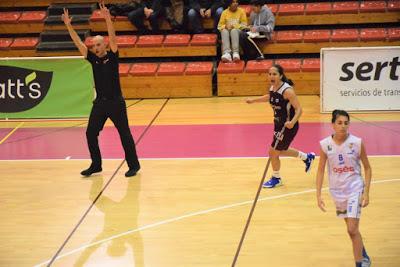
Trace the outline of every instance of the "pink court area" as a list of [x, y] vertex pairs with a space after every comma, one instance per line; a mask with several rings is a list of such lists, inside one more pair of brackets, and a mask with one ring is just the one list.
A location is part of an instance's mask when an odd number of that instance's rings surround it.
[[[211, 125], [153, 125], [144, 135], [137, 147], [139, 158], [196, 158], [229, 157], [265, 157], [272, 138], [273, 124], [213, 124]], [[85, 136], [85, 128], [77, 127], [75, 128], [20, 128], [0, 146], [0, 160], [68, 159], [89, 159]], [[398, 142], [400, 131], [400, 122], [375, 122], [369, 123], [353, 122], [351, 126], [351, 133], [363, 138], [369, 155], [400, 155], [400, 142]], [[330, 123], [302, 123], [298, 134], [292, 146], [303, 151], [319, 151], [319, 140], [331, 134], [332, 130]], [[117, 131], [114, 127], [105, 127], [100, 136], [100, 144], [103, 158], [108, 159], [123, 158], [124, 155]], [[133, 126], [131, 129], [136, 140], [144, 132], [145, 126]], [[0, 138], [6, 135], [13, 129], [0, 129]]]

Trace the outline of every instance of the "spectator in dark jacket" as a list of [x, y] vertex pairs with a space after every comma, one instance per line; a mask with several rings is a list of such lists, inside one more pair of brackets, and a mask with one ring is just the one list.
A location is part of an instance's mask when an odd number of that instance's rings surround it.
[[202, 33], [204, 30], [201, 19], [204, 18], [214, 18], [214, 30], [216, 33], [219, 20], [221, 15], [223, 11], [223, 0], [216, 0], [212, 1], [208, 0], [190, 0], [189, 3], [188, 19], [194, 33]]
[[165, 12], [166, 18], [174, 32], [180, 32], [183, 30], [184, 18], [184, 13], [183, 15], [184, 9], [184, 0], [162, 0], [162, 4], [165, 9]]
[[140, 1], [135, 0], [131, 0], [125, 3], [121, 3], [109, 4], [107, 5], [109, 9], [111, 15], [115, 17], [118, 16], [125, 16], [127, 17], [129, 13], [139, 8], [141, 8], [141, 5]]
[[257, 59], [259, 60], [264, 59], [264, 55], [257, 45], [254, 39], [262, 39], [271, 40], [273, 31], [275, 24], [275, 19], [273, 14], [271, 10], [265, 5], [263, 0], [253, 0], [250, 2], [252, 6], [252, 11], [250, 15], [250, 22], [249, 27], [247, 31], [242, 31], [240, 35], [240, 44], [242, 48], [244, 54], [244, 58], [248, 60], [253, 59]]
[[[128, 18], [133, 25], [137, 28], [139, 34], [144, 34], [151, 33], [155, 34], [159, 33], [159, 19], [162, 14], [163, 16], [163, 9], [162, 5], [161, 0], [136, 0], [140, 7], [128, 13]], [[151, 30], [146, 27], [144, 23], [144, 19], [148, 19], [151, 27]]]

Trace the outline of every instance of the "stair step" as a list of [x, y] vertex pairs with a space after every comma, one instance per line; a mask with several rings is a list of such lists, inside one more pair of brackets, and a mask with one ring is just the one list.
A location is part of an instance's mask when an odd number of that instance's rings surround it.
[[[91, 15], [73, 15], [72, 18], [72, 24], [89, 24], [90, 19]], [[45, 20], [45, 25], [60, 25], [64, 23], [61, 18], [61, 15], [51, 15], [53, 16], [48, 16]]]
[[[72, 41], [68, 31], [64, 30], [66, 31], [45, 31], [40, 34], [40, 38], [41, 42], [67, 42]], [[90, 36], [90, 31], [88, 30], [76, 30], [77, 33], [83, 42], [88, 36]]]
[[78, 50], [72, 41], [70, 42], [42, 42], [37, 46], [36, 50], [39, 51], [73, 51]]
[[94, 12], [93, 11], [97, 9], [97, 4], [93, 3], [94, 4], [52, 4], [48, 9], [48, 15], [50, 16], [59, 15], [63, 14], [63, 10], [64, 8], [68, 9], [69, 13], [70, 16], [79, 15], [90, 15]]
[[97, 4], [93, 3], [94, 4], [52, 4], [48, 9], [48, 16], [45, 21], [45, 25], [56, 25], [63, 24], [63, 21], [61, 20], [61, 16], [63, 13], [64, 8], [68, 9], [69, 14], [72, 18], [72, 24], [78, 24], [89, 23], [90, 18], [93, 12], [93, 11], [97, 9]]

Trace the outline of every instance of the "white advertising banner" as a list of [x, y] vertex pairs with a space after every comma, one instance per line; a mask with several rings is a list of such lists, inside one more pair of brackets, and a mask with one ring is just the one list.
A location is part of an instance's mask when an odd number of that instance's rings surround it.
[[336, 109], [343, 109], [349, 111], [389, 111], [400, 110], [400, 82], [399, 78], [400, 74], [400, 47], [356, 47], [352, 48], [325, 48], [321, 50], [321, 112], [330, 112]]

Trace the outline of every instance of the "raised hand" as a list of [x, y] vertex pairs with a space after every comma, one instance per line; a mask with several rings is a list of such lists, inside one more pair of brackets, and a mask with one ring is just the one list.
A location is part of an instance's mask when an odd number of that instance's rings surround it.
[[79, 36], [73, 28], [71, 24], [72, 19], [69, 15], [68, 9], [63, 8], [65, 9], [63, 9], [64, 12], [61, 17], [61, 18], [65, 24], [68, 31], [70, 35], [73, 42], [80, 52], [82, 56], [86, 57], [87, 55], [87, 48], [80, 38]]
[[101, 1], [99, 4], [101, 15], [102, 13], [103, 18], [107, 19], [111, 19], [111, 16], [109, 11], [107, 7], [105, 6], [104, 1]]
[[111, 19], [111, 15], [110, 12], [104, 3], [104, 0], [101, 0], [99, 3], [100, 10], [101, 14], [105, 20], [107, 26], [107, 30], [109, 38], [109, 45], [112, 51], [115, 53], [118, 49], [116, 38], [115, 27], [114, 29], [113, 23]]
[[65, 25], [70, 25], [72, 20], [72, 17], [69, 16], [69, 12], [67, 8], [66, 10], [64, 7], [64, 10], [63, 8], [64, 12], [61, 17]]
[[149, 9], [145, 7], [144, 10], [145, 17], [148, 19], [153, 13], [155, 11], [153, 9]]
[[200, 14], [203, 19], [205, 16], [205, 11], [207, 11], [203, 8], [200, 9]]
[[211, 18], [211, 9], [209, 9], [205, 11], [204, 14], [206, 18]]

